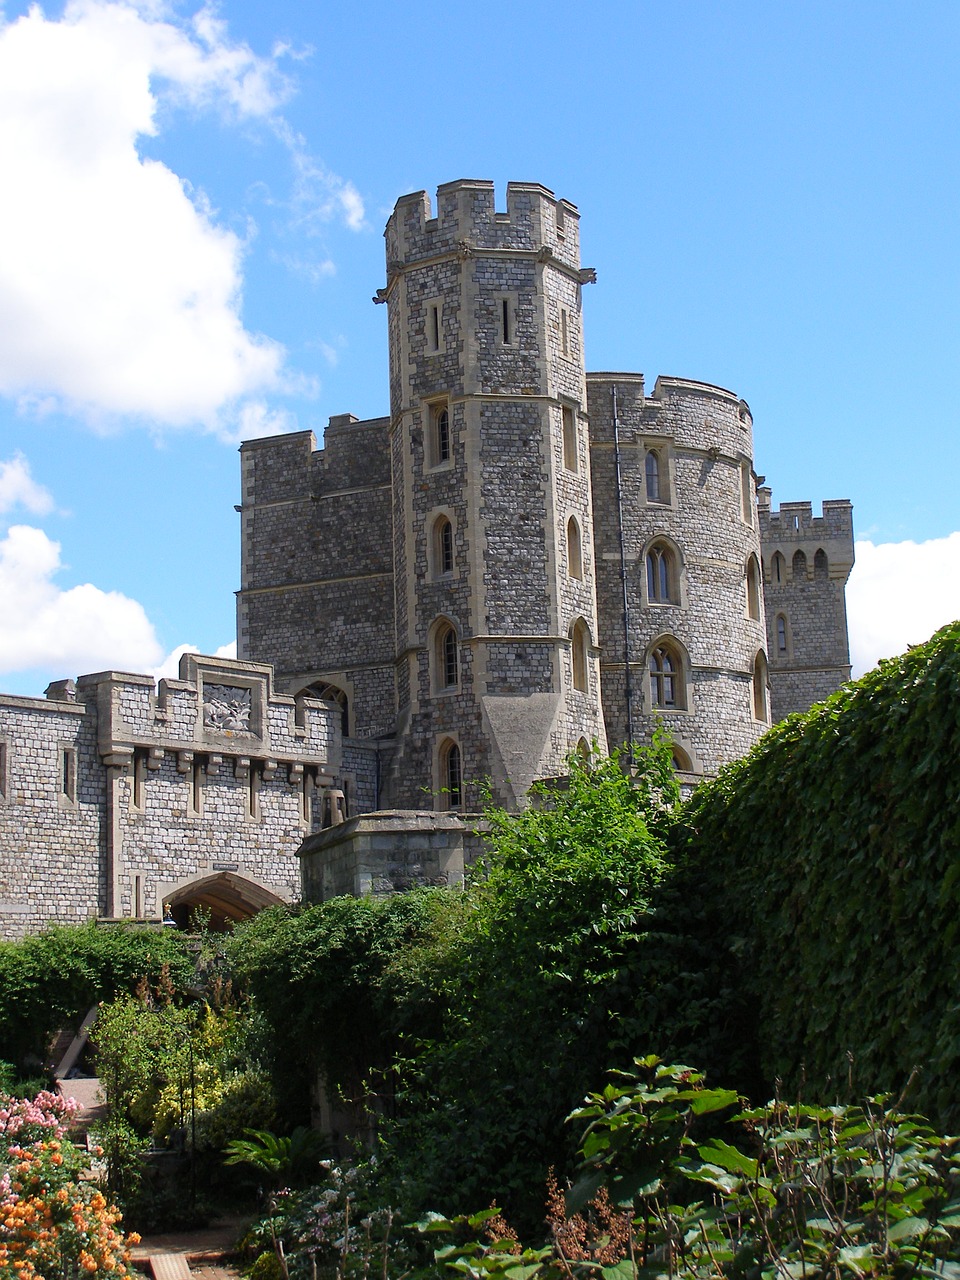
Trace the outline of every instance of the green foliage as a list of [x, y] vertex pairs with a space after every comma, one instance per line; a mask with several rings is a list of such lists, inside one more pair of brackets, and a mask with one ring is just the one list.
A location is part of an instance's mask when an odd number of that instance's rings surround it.
[[408, 1070], [400, 1115], [388, 1136], [390, 1165], [412, 1204], [454, 1208], [463, 1203], [497, 1201], [530, 1218], [541, 1211], [534, 1189], [548, 1164], [562, 1164], [570, 1151], [562, 1120], [587, 1087], [604, 1069], [623, 1038], [623, 1018], [631, 1017], [654, 893], [667, 868], [664, 839], [677, 793], [668, 747], [661, 742], [627, 761], [615, 757], [591, 763], [571, 757], [569, 786], [559, 789], [540, 788], [534, 805], [518, 815], [494, 810], [489, 816], [491, 853], [467, 892], [468, 910], [451, 956], [442, 1034], [424, 1046]]
[[176, 988], [188, 984], [193, 974], [193, 962], [182, 935], [174, 931], [90, 924], [76, 927], [57, 927], [17, 942], [0, 943], [0, 1056], [21, 1069], [27, 1061], [44, 1061], [51, 1038], [65, 1023], [78, 1022], [94, 1004], [122, 992], [132, 992], [143, 977], [157, 983], [164, 968]]
[[262, 1038], [266, 1053], [272, 1048], [271, 1072], [289, 1117], [303, 1116], [319, 1070], [329, 1089], [352, 1099], [363, 1095], [372, 1076], [390, 1068], [404, 1033], [428, 1033], [439, 1026], [438, 1013], [450, 949], [464, 908], [462, 894], [427, 888], [384, 899], [337, 898], [297, 913], [280, 907], [267, 910], [236, 928], [225, 943], [235, 976], [254, 1004], [268, 1032]]
[[320, 1133], [299, 1125], [289, 1136], [278, 1136], [269, 1131], [245, 1128], [243, 1138], [235, 1138], [227, 1144], [225, 1164], [249, 1166], [268, 1179], [274, 1187], [304, 1185], [316, 1174], [325, 1145]]
[[583, 1249], [584, 1235], [554, 1227], [552, 1244], [540, 1249], [523, 1248], [515, 1238], [491, 1238], [487, 1213], [453, 1221], [432, 1217], [419, 1226], [425, 1234], [471, 1228], [473, 1238], [436, 1249], [436, 1261], [470, 1278], [502, 1276], [515, 1280], [569, 1280], [576, 1273], [612, 1280], [840, 1280], [934, 1277], [955, 1280], [960, 1273], [960, 1157], [957, 1139], [939, 1136], [919, 1117], [904, 1114], [889, 1099], [873, 1098], [858, 1106], [816, 1106], [775, 1101], [740, 1113], [729, 1122], [734, 1132], [704, 1140], [694, 1134], [699, 1117], [724, 1109], [737, 1099], [725, 1090], [706, 1090], [700, 1073], [648, 1056], [600, 1093], [591, 1094], [570, 1119], [589, 1121], [581, 1148], [583, 1177], [573, 1196], [580, 1202], [603, 1186], [627, 1211], [612, 1259], [609, 1238]]
[[850, 1098], [877, 1089], [896, 1092], [920, 1065], [914, 1102], [948, 1128], [960, 1120], [956, 1082], [960, 1061], [960, 1010], [955, 988], [960, 952], [960, 624], [955, 624], [817, 706], [776, 726], [749, 756], [700, 789], [687, 807], [680, 895], [704, 903], [701, 932], [715, 952], [715, 971], [739, 992], [725, 1046], [726, 1062], [745, 1067], [744, 1042], [753, 1039], [755, 1075], [824, 1093], [842, 1088]]

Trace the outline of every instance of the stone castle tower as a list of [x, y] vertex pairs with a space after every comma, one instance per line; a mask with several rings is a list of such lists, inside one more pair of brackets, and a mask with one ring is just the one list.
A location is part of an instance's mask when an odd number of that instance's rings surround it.
[[[694, 780], [744, 753], [776, 717], [825, 695], [849, 675], [843, 586], [853, 558], [849, 502], [827, 503], [822, 521], [801, 503], [773, 512], [753, 470], [752, 418], [747, 403], [722, 387], [662, 377], [648, 396], [639, 373], [584, 373], [581, 294], [595, 273], [580, 266], [578, 210], [537, 184], [509, 184], [505, 212], [497, 212], [492, 182], [458, 181], [439, 187], [435, 211], [425, 191], [400, 198], [386, 228], [387, 281], [374, 300], [387, 304], [391, 415], [362, 423], [347, 414], [331, 419], [320, 451], [310, 431], [243, 445], [242, 564], [238, 635], [240, 657], [275, 664], [278, 690], [337, 703], [344, 727], [343, 783], [351, 813], [375, 807], [473, 809], [486, 779], [500, 803], [521, 804], [532, 780], [559, 774], [571, 749], [648, 740], [658, 722], [670, 730], [678, 769]], [[790, 585], [776, 579], [775, 539], [789, 546]], [[794, 551], [804, 550], [808, 566], [794, 578]], [[375, 785], [366, 765], [375, 752]]]
[[493, 183], [460, 181], [439, 188], [434, 218], [425, 192], [402, 198], [386, 227], [394, 529], [398, 726], [390, 793], [404, 807], [422, 807], [424, 779], [459, 805], [466, 780], [490, 779], [497, 797], [511, 805], [520, 801], [534, 778], [562, 772], [564, 757], [581, 742], [604, 741], [599, 681], [591, 487], [585, 407], [578, 216], [575, 209], [535, 184], [509, 184], [505, 215], [495, 211]]

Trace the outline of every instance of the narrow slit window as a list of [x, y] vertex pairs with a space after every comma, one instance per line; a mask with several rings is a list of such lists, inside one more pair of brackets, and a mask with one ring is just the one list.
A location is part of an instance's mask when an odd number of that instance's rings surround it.
[[563, 356], [569, 356], [569, 320], [567, 308], [561, 308], [561, 348]]
[[252, 819], [259, 818], [259, 799], [261, 775], [261, 768], [257, 761], [252, 761], [248, 772], [247, 789], [247, 816]]
[[588, 693], [588, 649], [589, 635], [585, 624], [581, 620], [574, 626], [571, 637], [572, 643], [572, 676], [573, 688], [580, 692]]
[[142, 811], [144, 807], [145, 799], [147, 764], [146, 753], [138, 749], [134, 754], [132, 786], [132, 806], [135, 810]]
[[451, 455], [451, 437], [449, 411], [446, 405], [436, 406], [432, 412], [433, 420], [433, 442], [434, 464], [438, 465], [450, 461]]
[[502, 334], [502, 341], [505, 345], [511, 343], [510, 316], [510, 304], [508, 298], [503, 298], [501, 302]]
[[61, 755], [61, 791], [64, 798], [72, 804], [76, 802], [76, 751], [72, 748], [63, 748]]
[[198, 816], [203, 812], [203, 793], [205, 774], [205, 765], [203, 761], [195, 758], [191, 766], [190, 787], [190, 805], [193, 815]]
[[7, 800], [9, 795], [8, 772], [8, 748], [6, 742], [0, 742], [0, 802]]
[[439, 305], [431, 305], [429, 317], [429, 341], [430, 349], [433, 353], [439, 351], [440, 345], [440, 309]]
[[445, 747], [442, 754], [442, 784], [444, 792], [444, 802], [446, 807], [452, 809], [461, 807], [463, 802], [462, 760], [459, 745], [450, 741]]

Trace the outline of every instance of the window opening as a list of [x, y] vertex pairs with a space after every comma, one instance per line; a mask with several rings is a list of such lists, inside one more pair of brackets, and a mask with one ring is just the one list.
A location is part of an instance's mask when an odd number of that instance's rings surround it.
[[579, 457], [577, 424], [575, 412], [572, 406], [564, 405], [562, 411], [563, 461], [564, 468], [574, 473], [579, 470]]
[[430, 344], [432, 352], [438, 352], [440, 344], [440, 309], [438, 305], [432, 305], [430, 308]]
[[565, 357], [569, 355], [569, 327], [568, 312], [566, 308], [561, 308], [561, 343], [562, 353]]
[[438, 629], [435, 639], [435, 660], [437, 688], [441, 691], [454, 688], [459, 684], [459, 647], [457, 633], [453, 626], [448, 623]]
[[589, 636], [586, 626], [581, 619], [575, 625], [572, 632], [572, 677], [574, 689], [581, 692], [588, 692], [588, 674], [587, 651]]
[[794, 555], [792, 565], [792, 573], [794, 581], [805, 581], [807, 577], [807, 559], [805, 554], [802, 550], [798, 550]]
[[752, 555], [748, 558], [746, 574], [747, 608], [748, 615], [751, 619], [760, 620], [760, 593], [759, 570], [756, 557]]
[[303, 692], [309, 697], [335, 704], [339, 711], [341, 732], [344, 737], [349, 736], [349, 701], [347, 693], [342, 688], [330, 683], [320, 683]]
[[247, 785], [247, 817], [256, 820], [259, 816], [259, 798], [261, 774], [261, 767], [258, 761], [251, 761], [248, 772]]
[[0, 742], [0, 801], [5, 801], [8, 797], [8, 748], [6, 742]]
[[683, 749], [676, 745], [672, 745], [671, 749], [672, 761], [675, 769], [680, 772], [688, 773], [693, 772], [692, 763], [688, 755]]
[[433, 406], [430, 411], [432, 433], [432, 465], [437, 466], [451, 460], [451, 436], [449, 410], [446, 404]]
[[502, 329], [502, 340], [503, 344], [509, 344], [511, 340], [510, 329], [509, 302], [509, 298], [502, 298], [501, 303]]
[[743, 519], [745, 523], [752, 524], [752, 504], [751, 481], [751, 470], [749, 464], [743, 463], [741, 466], [741, 479]]
[[461, 808], [463, 801], [462, 764], [460, 748], [455, 742], [451, 741], [445, 746], [442, 757], [442, 781], [444, 793], [443, 799], [447, 808]]
[[454, 552], [453, 529], [451, 521], [442, 515], [435, 524], [435, 543], [434, 547], [435, 561], [435, 569], [437, 576], [444, 576], [452, 574], [454, 566]]
[[785, 560], [782, 554], [778, 552], [774, 555], [773, 561], [774, 579], [778, 585], [782, 584], [785, 580], [786, 575], [785, 570]]
[[72, 748], [63, 748], [61, 759], [61, 788], [63, 797], [73, 804], [76, 800], [76, 751]]
[[754, 664], [753, 683], [753, 710], [755, 719], [766, 722], [768, 718], [767, 709], [767, 665], [765, 657], [762, 651], [757, 653]]
[[567, 529], [568, 573], [570, 577], [580, 580], [583, 576], [582, 546], [580, 530], [575, 518], [571, 517], [568, 522]]
[[787, 650], [787, 643], [786, 620], [784, 615], [780, 614], [776, 619], [777, 647], [778, 653], [782, 654], [786, 654]]
[[656, 450], [648, 450], [646, 455], [645, 464], [646, 494], [648, 502], [662, 503], [660, 465], [660, 457]]
[[814, 557], [814, 577], [818, 579], [826, 579], [829, 575], [828, 557], [822, 548], [817, 550]]
[[137, 749], [134, 754], [133, 766], [132, 807], [137, 810], [144, 809], [147, 759], [145, 751]]
[[648, 602], [660, 604], [675, 603], [673, 557], [669, 549], [662, 545], [654, 545], [647, 554], [647, 576]]
[[649, 667], [650, 673], [652, 702], [655, 707], [666, 709], [676, 709], [682, 706], [679, 681], [680, 671], [679, 663], [674, 653], [665, 644], [655, 648], [651, 654]]

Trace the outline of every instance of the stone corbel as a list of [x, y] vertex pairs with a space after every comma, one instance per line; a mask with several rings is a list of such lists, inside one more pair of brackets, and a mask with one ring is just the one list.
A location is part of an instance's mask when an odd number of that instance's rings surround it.
[[124, 774], [128, 772], [133, 760], [134, 753], [132, 747], [115, 747], [111, 750], [101, 754], [101, 761], [105, 767], [119, 770]]
[[304, 765], [300, 762], [292, 762], [289, 764], [288, 777], [289, 784], [296, 787], [302, 783], [304, 774]]
[[187, 774], [191, 772], [194, 760], [194, 751], [179, 751], [177, 754], [177, 762], [176, 764], [177, 772], [181, 774]]
[[267, 759], [262, 763], [262, 777], [264, 781], [272, 781], [275, 775], [278, 765], [277, 760]]
[[155, 771], [160, 769], [164, 754], [163, 748], [150, 746], [146, 760], [146, 767], [148, 770]]
[[223, 761], [222, 755], [217, 754], [213, 754], [208, 757], [207, 761], [206, 772], [208, 776], [216, 776]]
[[234, 772], [235, 777], [239, 779], [245, 779], [249, 777], [251, 764], [250, 758], [240, 756], [235, 759]]

